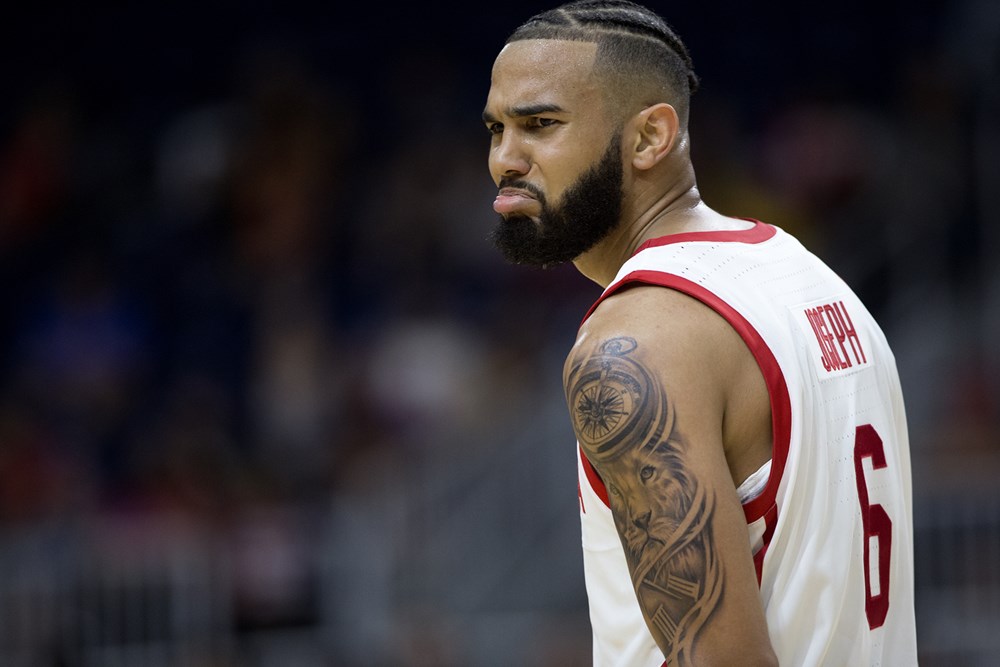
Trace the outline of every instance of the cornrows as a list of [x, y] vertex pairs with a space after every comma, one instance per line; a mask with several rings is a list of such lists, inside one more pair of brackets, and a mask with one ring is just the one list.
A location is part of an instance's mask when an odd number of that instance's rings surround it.
[[[672, 57], [665, 62], [661, 61], [666, 67], [671, 78], [686, 80], [689, 95], [697, 90], [699, 84], [689, 52], [679, 37], [661, 17], [648, 8], [626, 0], [579, 0], [536, 15], [515, 30], [507, 42], [529, 39], [560, 39], [601, 42], [608, 38], [622, 40], [638, 40], [655, 49], [665, 48]], [[633, 43], [632, 49], [643, 47]]]

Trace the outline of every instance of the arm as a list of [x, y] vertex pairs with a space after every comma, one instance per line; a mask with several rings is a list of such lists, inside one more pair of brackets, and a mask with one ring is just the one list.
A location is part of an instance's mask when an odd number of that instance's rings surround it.
[[672, 667], [699, 664], [775, 664], [758, 592], [745, 522], [722, 444], [728, 370], [747, 352], [738, 337], [713, 311], [682, 294], [659, 288], [633, 288], [605, 302], [591, 317], [566, 363], [565, 385], [571, 417], [580, 445], [608, 487], [611, 507], [641, 610], [651, 633]]

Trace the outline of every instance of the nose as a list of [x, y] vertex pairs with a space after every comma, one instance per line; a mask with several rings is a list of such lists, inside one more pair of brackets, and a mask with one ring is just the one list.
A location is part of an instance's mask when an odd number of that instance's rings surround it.
[[514, 133], [509, 131], [503, 133], [495, 140], [490, 150], [489, 165], [492, 176], [497, 183], [504, 177], [526, 175], [530, 169], [530, 161], [524, 146]]
[[634, 525], [638, 528], [644, 531], [648, 531], [648, 527], [651, 517], [651, 511], [648, 511], [643, 514], [636, 516], [633, 520]]

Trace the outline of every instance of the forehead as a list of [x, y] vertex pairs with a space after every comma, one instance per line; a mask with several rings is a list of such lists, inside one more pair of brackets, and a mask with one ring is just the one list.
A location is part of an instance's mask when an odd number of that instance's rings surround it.
[[503, 113], [507, 108], [529, 104], [555, 104], [568, 110], [592, 106], [600, 94], [597, 77], [593, 73], [598, 44], [591, 42], [545, 39], [533, 39], [513, 42], [505, 46], [497, 57], [492, 70], [491, 85], [487, 106]]

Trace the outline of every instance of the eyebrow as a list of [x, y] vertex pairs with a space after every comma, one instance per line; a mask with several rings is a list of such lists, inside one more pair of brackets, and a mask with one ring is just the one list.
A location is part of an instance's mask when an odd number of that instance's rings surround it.
[[[513, 107], [508, 110], [508, 115], [514, 118], [526, 117], [546, 113], [561, 113], [565, 111], [563, 108], [555, 104], [540, 103], [540, 104]], [[488, 111], [484, 110], [482, 116], [484, 122], [489, 123], [498, 121], [499, 120]]]

